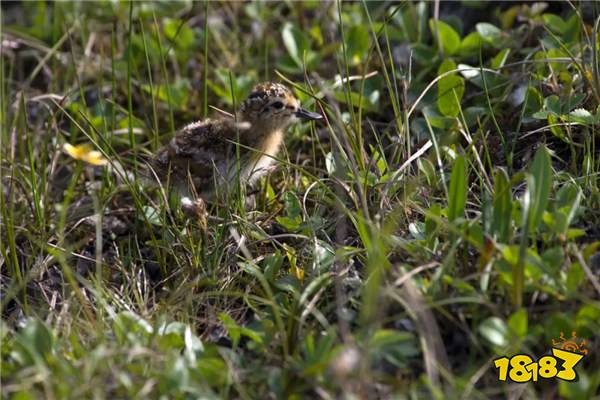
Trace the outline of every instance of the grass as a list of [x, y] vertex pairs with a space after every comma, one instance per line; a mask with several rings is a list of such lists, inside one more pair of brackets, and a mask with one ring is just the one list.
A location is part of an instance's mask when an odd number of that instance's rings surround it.
[[[1, 122], [1, 374], [3, 398], [482, 398], [593, 398], [600, 386], [598, 334], [600, 330], [598, 136], [599, 112], [597, 7], [590, 3], [542, 6], [463, 4], [450, 14], [442, 1], [439, 20], [433, 3], [193, 2], [126, 2], [70, 3], [22, 2], [2, 4]], [[291, 86], [306, 108], [324, 113], [325, 122], [300, 125], [289, 131], [275, 171], [252, 188], [242, 188], [211, 209], [207, 232], [182, 213], [177, 197], [138, 178], [145, 160], [183, 124], [222, 110], [232, 113], [254, 84], [266, 79], [281, 81]], [[546, 379], [529, 383], [499, 382], [494, 359], [524, 353], [538, 359], [576, 332], [576, 344], [589, 352], [577, 367], [577, 381]], [[77, 146], [72, 158], [63, 150], [65, 144]], [[474, 7], [477, 19], [466, 17]]]

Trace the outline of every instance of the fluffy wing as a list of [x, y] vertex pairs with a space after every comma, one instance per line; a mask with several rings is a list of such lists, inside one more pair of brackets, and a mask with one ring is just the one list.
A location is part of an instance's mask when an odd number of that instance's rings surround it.
[[249, 129], [246, 123], [236, 123], [232, 120], [212, 120], [208, 119], [187, 125], [172, 139], [158, 151], [153, 163], [154, 167], [160, 178], [164, 181], [168, 180], [176, 186], [187, 187], [191, 180], [198, 192], [212, 192], [215, 182], [227, 176], [230, 161], [235, 158], [235, 147], [232, 142], [235, 142], [238, 131]]

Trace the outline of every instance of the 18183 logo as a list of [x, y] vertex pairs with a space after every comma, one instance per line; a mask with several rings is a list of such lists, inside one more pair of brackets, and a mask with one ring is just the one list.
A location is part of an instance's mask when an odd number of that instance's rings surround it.
[[575, 370], [576, 366], [588, 352], [584, 347], [586, 343], [585, 339], [577, 341], [576, 332], [572, 332], [572, 338], [569, 340], [565, 340], [563, 332], [561, 332], [560, 341], [553, 340], [553, 347], [551, 350], [551, 355], [545, 355], [536, 361], [528, 355], [524, 354], [518, 354], [509, 358], [505, 356], [494, 360], [494, 364], [498, 371], [498, 377], [500, 381], [505, 381], [509, 379], [514, 382], [523, 383], [532, 381], [536, 382], [541, 378], [547, 379], [556, 378], [571, 382], [577, 378], [577, 374]]

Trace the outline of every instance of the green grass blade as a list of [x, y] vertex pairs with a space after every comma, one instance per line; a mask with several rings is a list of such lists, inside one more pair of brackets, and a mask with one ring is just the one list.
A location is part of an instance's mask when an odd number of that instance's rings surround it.
[[536, 153], [530, 172], [532, 177], [531, 183], [532, 187], [528, 189], [531, 191], [531, 200], [529, 226], [529, 231], [532, 232], [538, 229], [539, 224], [541, 223], [543, 214], [546, 209], [549, 199], [550, 192], [552, 188], [553, 182], [552, 170], [550, 160], [550, 156], [545, 146], [541, 146]]
[[464, 156], [460, 155], [455, 159], [455, 163], [453, 167], [450, 180], [448, 204], [448, 219], [452, 222], [463, 216], [468, 192], [468, 174], [467, 167]]

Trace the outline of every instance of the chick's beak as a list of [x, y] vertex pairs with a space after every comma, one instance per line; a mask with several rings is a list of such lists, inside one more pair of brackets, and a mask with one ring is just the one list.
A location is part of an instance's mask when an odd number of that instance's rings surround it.
[[297, 108], [299, 109], [295, 112], [296, 117], [303, 119], [314, 120], [319, 120], [323, 118], [322, 115], [317, 113], [308, 111], [301, 108]]

